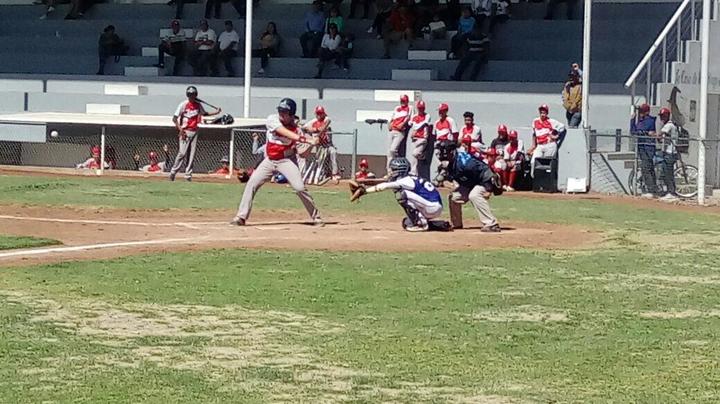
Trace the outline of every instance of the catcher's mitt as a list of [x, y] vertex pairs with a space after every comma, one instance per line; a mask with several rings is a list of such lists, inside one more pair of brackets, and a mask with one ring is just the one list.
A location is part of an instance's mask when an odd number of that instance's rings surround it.
[[358, 184], [356, 181], [352, 180], [349, 183], [351, 194], [350, 202], [354, 202], [358, 200], [364, 195], [367, 193], [365, 185], [361, 184]]
[[237, 179], [242, 183], [247, 183], [250, 177], [250, 175], [245, 171], [239, 171], [237, 174]]

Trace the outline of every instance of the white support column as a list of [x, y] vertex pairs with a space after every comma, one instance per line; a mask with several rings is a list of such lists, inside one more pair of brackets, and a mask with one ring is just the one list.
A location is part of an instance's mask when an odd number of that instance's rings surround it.
[[590, 62], [591, 32], [591, 26], [592, 20], [591, 15], [592, 5], [591, 0], [584, 0], [583, 50], [582, 71], [583, 69], [582, 86], [582, 121], [581, 126], [584, 130], [589, 128], [589, 101], [590, 77], [590, 73], [591, 69]]
[[252, 36], [253, 0], [246, 0], [245, 36], [244, 68], [244, 93], [243, 118], [250, 118], [251, 76]]
[[709, 60], [709, 42], [710, 22], [711, 0], [703, 0], [701, 32], [701, 59], [700, 82], [699, 119], [699, 136], [700, 140], [698, 146], [698, 205], [705, 205], [705, 180], [706, 174], [705, 151], [705, 140], [707, 136], [708, 98]]
[[228, 178], [232, 178], [234, 170], [234, 147], [235, 133], [235, 129], [231, 129], [231, 132], [229, 148], [229, 174], [225, 177]]
[[101, 158], [100, 170], [101, 174], [104, 174], [105, 158], [106, 154], [105, 150], [106, 146], [106, 127], [102, 125], [101, 130], [101, 154], [100, 158]]

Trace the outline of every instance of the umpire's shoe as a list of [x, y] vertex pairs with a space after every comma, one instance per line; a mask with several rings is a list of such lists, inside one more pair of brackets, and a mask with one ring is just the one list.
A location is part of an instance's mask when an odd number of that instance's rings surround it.
[[501, 229], [499, 225], [497, 224], [496, 224], [489, 226], [483, 226], [485, 227], [481, 228], [481, 232], [486, 232], [490, 233], [495, 232], [501, 232]]

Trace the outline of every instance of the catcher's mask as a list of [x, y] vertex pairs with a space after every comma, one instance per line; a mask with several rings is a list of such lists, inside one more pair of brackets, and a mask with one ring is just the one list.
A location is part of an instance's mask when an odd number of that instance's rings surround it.
[[403, 177], [407, 176], [410, 170], [410, 162], [406, 158], [402, 157], [397, 157], [392, 159], [389, 165], [389, 180], [393, 181]]
[[216, 124], [229, 125], [233, 123], [234, 123], [234, 118], [229, 114], [224, 114], [222, 115], [217, 117], [211, 121], [212, 124]]
[[435, 146], [438, 151], [438, 157], [441, 162], [445, 162], [449, 161], [453, 159], [458, 145], [454, 142], [449, 140], [442, 140]]

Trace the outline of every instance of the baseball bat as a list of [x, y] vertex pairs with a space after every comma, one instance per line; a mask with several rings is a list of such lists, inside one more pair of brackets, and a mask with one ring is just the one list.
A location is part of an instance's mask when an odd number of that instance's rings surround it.
[[196, 98], [196, 102], [197, 101], [210, 107], [216, 110], [220, 110], [220, 108], [209, 103], [199, 98]]

